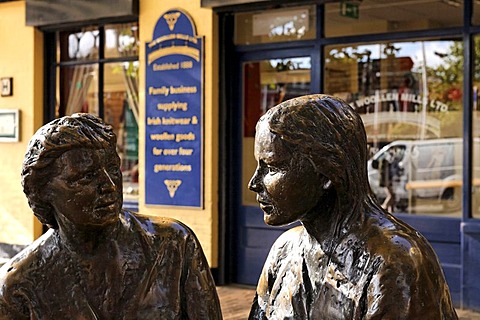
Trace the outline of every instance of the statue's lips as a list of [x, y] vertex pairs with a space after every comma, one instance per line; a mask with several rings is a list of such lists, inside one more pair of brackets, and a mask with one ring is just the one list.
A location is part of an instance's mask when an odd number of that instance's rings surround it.
[[113, 200], [108, 200], [100, 202], [100, 203], [95, 206], [95, 210], [113, 209], [117, 204], [117, 199], [111, 199]]
[[268, 213], [273, 210], [273, 206], [271, 205], [266, 205], [261, 203], [260, 206], [261, 209], [266, 213]]
[[259, 203], [260, 207], [263, 211], [267, 213], [273, 210], [273, 205], [269, 202], [262, 199], [257, 198], [257, 200]]

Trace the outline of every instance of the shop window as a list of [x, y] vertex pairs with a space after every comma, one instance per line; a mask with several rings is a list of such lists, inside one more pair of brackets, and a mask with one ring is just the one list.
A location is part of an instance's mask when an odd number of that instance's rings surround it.
[[419, 30], [426, 30], [450, 27], [458, 27], [463, 25], [463, 0], [421, 0], [417, 1], [407, 0], [394, 1], [386, 0], [365, 0], [361, 1], [341, 1], [325, 4], [325, 36], [329, 37], [346, 36], [379, 33], [395, 32]]
[[327, 46], [325, 52], [325, 92], [343, 98], [361, 114], [366, 128], [371, 158], [368, 165], [368, 173], [372, 190], [385, 208], [392, 212], [403, 212], [428, 215], [433, 214], [459, 217], [461, 213], [463, 143], [462, 138], [463, 120], [462, 116], [463, 50], [462, 40], [448, 40], [412, 41], [388, 43], [360, 44], [345, 46]]
[[257, 163], [254, 157], [254, 148], [255, 126], [260, 117], [269, 109], [282, 102], [295, 97], [306, 95], [310, 93], [310, 85], [311, 61], [310, 57], [296, 57], [285, 59], [275, 59], [247, 62], [243, 64], [243, 110], [244, 114], [243, 121], [242, 158], [242, 185], [244, 189], [242, 193], [242, 203], [245, 205], [256, 205], [255, 193], [248, 190], [248, 183], [255, 171]]
[[56, 32], [57, 45], [56, 56], [56, 77], [55, 118], [79, 112], [91, 113], [101, 117], [108, 123], [112, 125], [117, 136], [117, 150], [122, 162], [124, 197], [126, 201], [138, 201], [138, 121], [139, 117], [138, 94], [138, 23], [127, 23], [83, 28], [79, 30]]
[[309, 39], [314, 39], [316, 35], [316, 13], [315, 6], [283, 9], [269, 10], [256, 12], [240, 13], [235, 14], [235, 26], [234, 43], [237, 45], [243, 45], [302, 40]]
[[138, 43], [138, 29], [136, 24], [115, 24], [111, 25], [105, 25], [105, 58], [124, 57], [131, 57], [138, 56], [138, 52], [139, 48]]
[[480, 2], [476, 0], [474, 1], [473, 2], [473, 11], [472, 20], [472, 24], [476, 25], [480, 25]]
[[61, 62], [77, 60], [94, 60], [99, 58], [99, 40], [100, 32], [97, 27], [86, 27], [79, 31], [75, 32], [61, 32], [58, 34], [60, 38], [57, 42], [57, 62]]

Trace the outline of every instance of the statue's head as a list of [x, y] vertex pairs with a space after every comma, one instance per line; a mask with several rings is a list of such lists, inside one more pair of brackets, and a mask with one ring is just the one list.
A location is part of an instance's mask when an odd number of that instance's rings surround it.
[[94, 213], [100, 217], [106, 215], [110, 211], [119, 211], [122, 199], [122, 187], [119, 157], [116, 152], [116, 137], [111, 126], [106, 124], [99, 118], [90, 114], [75, 114], [56, 119], [40, 128], [30, 140], [24, 159], [22, 171], [22, 185], [30, 206], [37, 217], [43, 224], [53, 228], [58, 228], [59, 214], [66, 215], [71, 214], [74, 221], [81, 223], [84, 215]]
[[328, 95], [310, 95], [289, 100], [269, 110], [259, 121], [256, 128], [255, 147], [255, 155], [258, 162], [258, 168], [249, 185], [250, 189], [258, 194], [257, 198], [265, 214], [265, 221], [269, 224], [279, 225], [301, 220], [316, 206], [333, 206], [339, 203], [352, 205], [357, 199], [364, 198], [369, 191], [366, 166], [367, 156], [367, 147], [365, 130], [360, 116], [344, 101]]

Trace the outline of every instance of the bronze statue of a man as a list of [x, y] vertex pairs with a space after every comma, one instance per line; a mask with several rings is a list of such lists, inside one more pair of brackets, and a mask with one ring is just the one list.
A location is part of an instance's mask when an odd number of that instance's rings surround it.
[[365, 130], [359, 115], [345, 102], [327, 95], [310, 95], [289, 100], [269, 110], [257, 123], [255, 142], [255, 157], [259, 163], [248, 187], [256, 193], [267, 224], [275, 226], [300, 221], [301, 225], [286, 232], [275, 242], [266, 261], [258, 283], [256, 294], [250, 314], [251, 319], [457, 319], [443, 273], [435, 253], [424, 237], [409, 226], [383, 210], [372, 195], [367, 178], [367, 147]]
[[22, 170], [23, 188], [33, 212], [42, 223], [51, 229], [0, 269], [0, 319], [222, 319], [221, 310], [210, 270], [198, 240], [188, 227], [175, 220], [166, 218], [147, 218], [122, 210], [122, 175], [120, 169], [120, 160], [116, 152], [116, 138], [111, 126], [105, 124], [97, 117], [87, 114], [76, 114], [55, 120], [39, 129], [29, 143]]

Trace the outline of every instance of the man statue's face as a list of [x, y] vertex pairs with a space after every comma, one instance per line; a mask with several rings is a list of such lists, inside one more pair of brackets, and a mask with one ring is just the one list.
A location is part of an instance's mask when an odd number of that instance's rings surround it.
[[84, 148], [68, 150], [55, 160], [53, 170], [54, 174], [47, 186], [46, 192], [48, 200], [55, 209], [58, 222], [62, 226], [62, 221], [66, 220], [77, 227], [87, 227], [104, 226], [117, 221], [122, 205], [122, 177], [120, 169], [120, 159], [113, 148], [96, 150]]
[[292, 153], [278, 136], [270, 132], [267, 121], [262, 121], [257, 128], [255, 140], [255, 157], [257, 161], [257, 168], [249, 184], [249, 189], [257, 193], [257, 199], [264, 214], [264, 222], [270, 225], [285, 225], [300, 220], [316, 206], [324, 191], [322, 186], [328, 180], [315, 170], [312, 163], [303, 155]]

